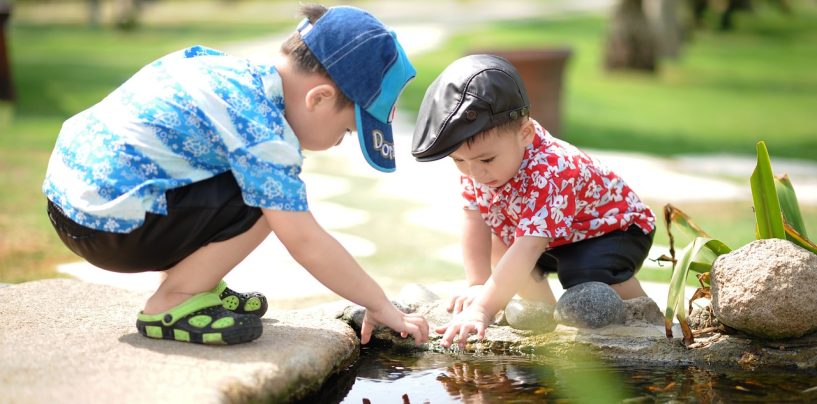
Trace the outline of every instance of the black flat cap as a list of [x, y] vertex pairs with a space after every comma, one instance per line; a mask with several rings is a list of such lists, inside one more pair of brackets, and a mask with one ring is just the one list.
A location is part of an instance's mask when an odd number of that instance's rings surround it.
[[513, 65], [504, 58], [494, 55], [479, 54], [463, 57], [450, 64], [435, 80], [426, 91], [418, 116], [412, 142], [412, 155], [419, 161], [433, 161], [447, 156], [458, 148], [467, 139], [479, 133], [528, 114], [530, 105], [523, 82]]

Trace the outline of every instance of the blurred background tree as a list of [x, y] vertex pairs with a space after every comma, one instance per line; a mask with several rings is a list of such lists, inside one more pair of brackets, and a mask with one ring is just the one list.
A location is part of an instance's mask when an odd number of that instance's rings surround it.
[[[605, 68], [610, 71], [619, 70], [629, 70], [655, 73], [662, 59], [677, 59], [681, 54], [683, 42], [692, 38], [693, 30], [707, 29], [707, 17], [711, 15], [716, 21], [717, 30], [723, 32], [735, 30], [735, 14], [739, 12], [751, 13], [755, 8], [752, 0], [619, 0], [613, 11], [606, 38], [605, 55]], [[764, 1], [786, 15], [792, 14], [792, 9], [787, 0], [766, 0]]]
[[658, 42], [656, 32], [647, 20], [644, 10], [644, 2], [640, 0], [621, 0], [613, 13], [607, 38], [605, 53], [605, 67], [609, 70], [634, 70], [652, 72], [656, 70], [658, 59]]

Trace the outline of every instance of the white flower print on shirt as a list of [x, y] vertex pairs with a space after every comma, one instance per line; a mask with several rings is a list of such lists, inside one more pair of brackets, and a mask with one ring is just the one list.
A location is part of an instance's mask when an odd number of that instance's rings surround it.
[[[484, 187], [467, 177], [462, 177], [463, 193], [468, 206], [476, 206], [480, 211], [487, 225], [509, 246], [517, 236], [532, 235], [552, 238], [549, 248], [601, 235], [636, 224], [646, 232], [654, 230], [654, 216], [651, 210], [643, 204], [627, 185], [611, 171], [577, 148], [548, 134], [534, 121], [536, 133], [533, 143], [525, 150], [525, 157], [516, 176], [505, 186], [496, 190]], [[513, 235], [509, 233], [511, 228], [515, 228]]]

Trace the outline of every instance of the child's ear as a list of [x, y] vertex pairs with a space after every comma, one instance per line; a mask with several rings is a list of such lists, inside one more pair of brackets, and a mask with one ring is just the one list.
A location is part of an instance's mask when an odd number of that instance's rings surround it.
[[531, 119], [527, 117], [525, 121], [522, 125], [520, 133], [524, 144], [527, 145], [532, 143], [535, 136], [535, 128]]
[[307, 92], [305, 99], [306, 109], [309, 111], [313, 111], [317, 106], [334, 105], [335, 99], [337, 96], [337, 90], [333, 85], [327, 84], [321, 84], [314, 87]]

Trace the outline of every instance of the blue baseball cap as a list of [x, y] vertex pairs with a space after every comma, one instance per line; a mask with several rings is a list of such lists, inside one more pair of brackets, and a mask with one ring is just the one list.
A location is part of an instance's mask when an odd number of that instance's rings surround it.
[[372, 15], [358, 8], [347, 6], [330, 7], [313, 25], [305, 18], [299, 25], [297, 29], [302, 39], [343, 93], [355, 103], [357, 133], [362, 152], [371, 166], [383, 172], [395, 171], [395, 156], [391, 122], [394, 116], [395, 104], [405, 86], [417, 73], [396, 38], [395, 34]]

